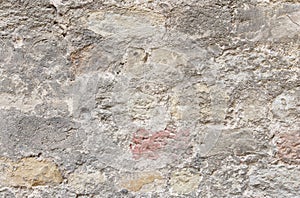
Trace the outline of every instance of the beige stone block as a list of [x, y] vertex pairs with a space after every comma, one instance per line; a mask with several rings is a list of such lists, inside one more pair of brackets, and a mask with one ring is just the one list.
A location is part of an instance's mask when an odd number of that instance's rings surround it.
[[172, 174], [170, 182], [171, 186], [171, 192], [177, 194], [187, 194], [197, 190], [202, 178], [201, 177], [200, 173], [193, 172], [192, 170], [187, 169], [184, 169], [173, 172]]
[[46, 160], [38, 160], [34, 158], [24, 158], [19, 161], [13, 161], [9, 159], [5, 158], [1, 158], [0, 161], [0, 185], [6, 186], [23, 187], [29, 187], [45, 185], [56, 185], [62, 182], [63, 178], [61, 173], [57, 166], [53, 162]]
[[163, 190], [164, 186], [166, 182], [160, 172], [139, 172], [138, 173], [134, 173], [126, 174], [122, 177], [118, 185], [122, 188], [128, 189], [128, 190], [136, 192], [138, 191], [145, 192], [155, 191], [155, 192]]

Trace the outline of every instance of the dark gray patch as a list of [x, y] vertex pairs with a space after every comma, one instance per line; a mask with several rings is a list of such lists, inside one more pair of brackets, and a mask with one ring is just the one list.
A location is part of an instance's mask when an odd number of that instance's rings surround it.
[[171, 15], [171, 23], [170, 25], [183, 32], [192, 35], [196, 35], [200, 37], [209, 37], [217, 39], [220, 38], [228, 37], [228, 35], [233, 28], [231, 23], [230, 23], [232, 19], [231, 12], [230, 4], [226, 4], [222, 5], [214, 4], [202, 6], [197, 4], [192, 6], [187, 6], [181, 7], [177, 9], [174, 9]]
[[85, 135], [83, 131], [79, 129], [79, 125], [65, 118], [60, 117], [46, 118], [25, 115], [18, 111], [2, 111], [0, 113], [0, 141], [1, 145], [0, 150], [0, 156], [14, 156], [18, 158], [28, 156], [36, 156], [40, 155], [45, 156], [59, 157], [63, 165], [68, 166], [76, 166], [76, 164], [82, 164], [83, 157], [79, 151], [82, 150], [82, 144], [85, 139]]

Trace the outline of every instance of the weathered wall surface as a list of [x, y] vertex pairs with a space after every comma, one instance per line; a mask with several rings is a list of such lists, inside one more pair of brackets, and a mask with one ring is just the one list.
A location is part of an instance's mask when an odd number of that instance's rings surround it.
[[0, 197], [82, 198], [141, 197], [296, 197], [300, 196], [300, 15], [300, 1], [255, 0], [78, 0], [0, 0]]

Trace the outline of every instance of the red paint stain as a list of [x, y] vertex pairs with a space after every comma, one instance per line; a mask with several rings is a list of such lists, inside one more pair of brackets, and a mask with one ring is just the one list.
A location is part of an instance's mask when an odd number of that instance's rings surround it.
[[[150, 132], [144, 129], [140, 129], [135, 133], [134, 133], [130, 147], [134, 159], [146, 158], [149, 159], [155, 159], [159, 158], [159, 151], [160, 151], [166, 146], [172, 144], [171, 146], [174, 148], [182, 147], [187, 141], [188, 143], [189, 136], [189, 132], [187, 131], [176, 132], [175, 130], [167, 129], [156, 132], [151, 134]], [[181, 141], [176, 141], [176, 140], [180, 140]], [[181, 138], [184, 137], [183, 139]]]

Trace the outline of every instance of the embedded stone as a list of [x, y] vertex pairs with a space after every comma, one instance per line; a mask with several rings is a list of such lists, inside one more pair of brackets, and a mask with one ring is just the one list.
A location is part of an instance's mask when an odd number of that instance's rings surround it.
[[134, 192], [141, 191], [147, 192], [152, 191], [161, 191], [165, 185], [165, 181], [161, 173], [157, 172], [142, 172], [138, 173], [133, 173], [124, 175], [120, 181], [119, 184], [121, 187], [129, 190]]
[[51, 186], [60, 184], [63, 180], [62, 174], [56, 164], [48, 160], [40, 160], [33, 158], [24, 158], [19, 161], [13, 161], [9, 159], [5, 158], [0, 158], [0, 165], [1, 169], [0, 170], [1, 174], [0, 179], [0, 185], [6, 186], [21, 187], [29, 187], [49, 185]]
[[185, 194], [190, 193], [196, 190], [197, 190], [198, 187], [201, 181], [201, 175], [193, 170], [185, 169], [181, 170], [180, 170], [173, 172], [170, 180], [171, 188], [171, 192], [177, 194]]

